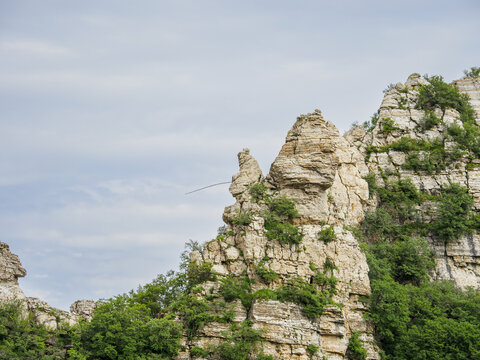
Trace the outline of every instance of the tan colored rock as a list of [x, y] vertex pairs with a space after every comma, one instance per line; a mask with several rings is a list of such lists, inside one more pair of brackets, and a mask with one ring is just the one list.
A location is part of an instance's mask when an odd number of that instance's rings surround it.
[[26, 271], [23, 267], [17, 255], [11, 253], [9, 247], [6, 243], [0, 242], [0, 301], [5, 302], [15, 300], [22, 300], [26, 298], [18, 283], [18, 278], [26, 276]]
[[78, 317], [80, 317], [87, 321], [91, 321], [92, 317], [93, 317], [93, 313], [96, 307], [96, 302], [92, 300], [76, 300], [70, 307], [70, 313]]
[[240, 171], [233, 176], [231, 185], [230, 186], [230, 191], [234, 197], [237, 197], [246, 191], [250, 186], [262, 179], [262, 172], [259, 166], [257, 161], [250, 155], [249, 149], [245, 149], [237, 155], [239, 161]]

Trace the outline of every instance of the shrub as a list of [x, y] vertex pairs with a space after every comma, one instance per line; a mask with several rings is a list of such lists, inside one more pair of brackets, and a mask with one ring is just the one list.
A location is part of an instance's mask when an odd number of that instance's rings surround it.
[[262, 183], [257, 183], [253, 185], [248, 189], [253, 200], [258, 203], [261, 200], [265, 199], [267, 195], [268, 188]]
[[432, 129], [432, 128], [436, 126], [442, 122], [442, 120], [435, 115], [433, 111], [426, 109], [424, 118], [420, 122], [419, 126], [423, 131]]
[[222, 283], [219, 289], [220, 294], [222, 295], [225, 301], [230, 302], [236, 299], [240, 299], [244, 307], [248, 310], [251, 306], [253, 298], [253, 294], [251, 294], [251, 280], [247, 277], [238, 278], [231, 276], [229, 276], [223, 279], [222, 278]]
[[42, 325], [36, 323], [32, 314], [28, 313], [26, 318], [22, 304], [20, 302], [0, 303], [0, 359], [49, 359], [64, 358], [66, 345], [70, 344], [70, 339], [72, 335], [71, 330], [67, 327], [63, 327], [55, 333], [49, 331]]
[[471, 209], [473, 205], [473, 198], [468, 192], [466, 188], [456, 184], [452, 184], [448, 187], [443, 189], [439, 202], [437, 212], [437, 217], [431, 224], [432, 231], [438, 236], [445, 241], [448, 241], [457, 238], [466, 233], [471, 233], [473, 224], [471, 216]]
[[335, 233], [332, 225], [328, 227], [319, 231], [318, 234], [318, 238], [326, 244], [327, 244], [334, 240], [335, 238]]
[[456, 86], [444, 82], [443, 77], [439, 76], [424, 76], [429, 83], [430, 84], [419, 86], [419, 93], [417, 103], [417, 108], [429, 110], [433, 111], [437, 105], [443, 111], [443, 115], [448, 108], [456, 109], [459, 113], [463, 109], [464, 105], [465, 100], [468, 102], [468, 98], [460, 92]]
[[480, 67], [473, 67], [469, 69], [471, 70], [464, 70], [464, 73], [467, 78], [470, 78], [475, 79], [480, 77]]
[[252, 328], [253, 323], [249, 320], [245, 320], [238, 325], [236, 324], [232, 324], [228, 332], [224, 332], [224, 336], [226, 337], [225, 342], [221, 343], [212, 349], [212, 353], [215, 359], [226, 360], [254, 360], [252, 359], [274, 360], [271, 356], [264, 355], [259, 345], [263, 340], [261, 336], [263, 332]]
[[347, 359], [352, 360], [366, 360], [367, 352], [365, 348], [364, 349], [363, 344], [359, 337], [359, 333], [357, 332], [353, 332], [349, 340], [349, 341], [346, 353]]
[[307, 351], [310, 355], [314, 355], [318, 352], [319, 348], [318, 346], [313, 344], [309, 344], [307, 347]]
[[390, 118], [385, 118], [383, 119], [382, 120], [382, 128], [384, 133], [390, 133], [395, 130], [398, 130], [398, 127], [396, 126], [394, 121]]
[[268, 301], [269, 300], [277, 300], [277, 295], [276, 291], [269, 289], [259, 289], [261, 290], [257, 290], [254, 294], [254, 298]]
[[265, 284], [269, 284], [279, 279], [279, 275], [274, 271], [266, 268], [264, 265], [263, 261], [262, 261], [255, 267], [256, 273]]
[[252, 212], [250, 211], [241, 210], [236, 212], [236, 216], [230, 220], [233, 225], [245, 226], [248, 225], [252, 222], [253, 216]]
[[264, 226], [267, 231], [265, 234], [270, 240], [276, 240], [282, 243], [295, 244], [299, 244], [303, 237], [303, 235], [298, 226], [294, 226], [288, 222], [298, 216], [298, 211], [296, 210], [294, 201], [289, 199], [284, 196], [278, 196], [274, 198], [269, 198], [266, 202], [269, 210], [264, 213]]
[[375, 127], [379, 119], [379, 110], [372, 115], [370, 120], [369, 121], [365, 121], [362, 125], [364, 128], [366, 132], [371, 132]]
[[303, 237], [303, 235], [298, 227], [288, 223], [272, 222], [265, 222], [265, 229], [267, 230], [266, 235], [268, 239], [272, 240], [276, 240], [281, 243], [290, 244], [299, 244]]
[[174, 357], [180, 349], [180, 339], [182, 335], [182, 326], [169, 318], [157, 319], [151, 319], [147, 306], [138, 304], [130, 305], [126, 296], [119, 296], [100, 305], [95, 309], [94, 315], [90, 323], [84, 322], [80, 324], [81, 329], [74, 348], [79, 354], [88, 354], [88, 358], [109, 359], [122, 359], [144, 357], [151, 357], [158, 355], [165, 357]]
[[276, 291], [278, 300], [285, 302], [292, 302], [302, 307], [302, 311], [304, 315], [311, 319], [315, 319], [323, 313], [324, 306], [328, 304], [333, 304], [332, 296], [334, 292], [332, 291], [319, 292], [313, 285], [306, 282], [300, 278], [294, 278]]
[[269, 199], [267, 202], [270, 212], [279, 217], [284, 218], [290, 220], [298, 216], [298, 211], [296, 210], [294, 201], [291, 200], [284, 196], [277, 196], [277, 197]]
[[191, 289], [197, 285], [207, 281], [215, 281], [217, 277], [214, 271], [212, 271], [213, 263], [209, 262], [203, 262], [198, 264], [194, 261], [189, 263], [187, 273], [188, 284], [188, 288]]

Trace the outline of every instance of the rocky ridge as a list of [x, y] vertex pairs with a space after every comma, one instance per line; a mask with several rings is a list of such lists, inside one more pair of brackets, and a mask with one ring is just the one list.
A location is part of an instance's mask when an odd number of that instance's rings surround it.
[[[333, 124], [324, 120], [320, 110], [299, 117], [287, 135], [286, 141], [266, 176], [247, 148], [238, 154], [240, 171], [233, 176], [230, 191], [237, 202], [226, 207], [223, 216], [226, 225], [216, 238], [190, 254], [190, 263], [207, 274], [192, 296], [215, 304], [225, 314], [231, 314], [228, 321], [217, 316], [198, 328], [194, 337], [186, 333], [183, 342], [184, 350], [178, 355], [177, 360], [202, 359], [202, 349], [210, 349], [227, 340], [233, 324], [245, 324], [262, 334], [262, 353], [277, 359], [308, 360], [306, 359], [348, 360], [349, 339], [358, 336], [367, 352], [367, 359], [381, 359], [374, 341], [372, 325], [364, 318], [370, 293], [369, 270], [365, 256], [352, 230], [361, 223], [367, 213], [376, 209], [379, 201], [370, 191], [365, 177], [373, 175], [381, 185], [400, 179], [408, 179], [428, 198], [416, 207], [420, 219], [426, 223], [433, 219], [437, 205], [432, 199], [453, 183], [465, 187], [474, 200], [473, 212], [480, 212], [480, 160], [468, 149], [459, 150], [451, 127], [466, 128], [457, 109], [434, 107], [427, 110], [418, 108], [419, 89], [430, 82], [418, 74], [412, 74], [405, 83], [398, 83], [387, 91], [374, 121], [368, 129], [356, 127], [342, 137]], [[474, 231], [447, 242], [430, 232], [423, 235], [435, 254], [436, 268], [430, 275], [432, 280], [451, 280], [460, 288], [478, 287], [480, 279], [480, 236]], [[81, 316], [90, 320], [94, 302], [82, 301], [73, 304], [69, 313], [54, 309], [38, 299], [25, 297], [18, 284], [18, 278], [27, 275], [17, 256], [10, 253], [8, 245], [0, 243], [0, 297], [2, 301], [21, 300], [39, 322], [54, 330], [62, 320], [73, 324]], [[480, 79], [466, 77], [453, 82], [461, 92], [469, 95], [476, 123], [480, 121]], [[286, 296], [292, 292], [307, 292], [316, 302], [313, 314], [305, 310], [311, 305]], [[243, 281], [242, 295], [227, 293], [234, 288], [239, 288]], [[288, 208], [293, 204], [296, 210]]]
[[49, 329], [56, 330], [60, 323], [64, 322], [72, 325], [78, 322], [79, 318], [81, 317], [87, 320], [91, 319], [95, 306], [95, 302], [91, 300], [79, 300], [73, 303], [70, 308], [70, 312], [65, 311], [52, 307], [45, 302], [35, 297], [26, 297], [19, 285], [18, 279], [26, 276], [27, 272], [23, 267], [17, 255], [11, 253], [9, 247], [6, 243], [0, 242], [0, 302], [5, 302], [20, 301], [25, 310], [32, 313], [37, 323], [45, 325]]
[[[378, 113], [378, 122], [374, 129], [368, 133], [361, 127], [352, 130], [344, 136], [360, 150], [365, 157], [368, 170], [374, 173], [381, 182], [382, 177], [388, 181], [399, 178], [409, 178], [419, 190], [428, 194], [437, 195], [444, 188], [451, 184], [459, 184], [467, 188], [474, 200], [474, 209], [480, 211], [480, 171], [478, 158], [470, 156], [468, 151], [457, 159], [447, 161], [444, 167], [428, 171], [415, 170], [405, 166], [412, 152], [391, 147], [403, 138], [426, 142], [440, 141], [446, 150], [455, 148], [455, 141], [448, 135], [448, 127], [452, 125], [463, 127], [459, 112], [453, 109], [447, 109], [444, 114], [439, 107], [434, 109], [434, 114], [441, 121], [427, 129], [421, 127], [426, 116], [424, 111], [416, 107], [418, 96], [418, 87], [429, 83], [418, 74], [411, 74], [405, 83], [397, 83], [394, 88], [386, 93]], [[463, 236], [447, 243], [431, 235], [427, 236], [430, 247], [435, 251], [436, 269], [432, 276], [433, 280], [450, 280], [463, 289], [469, 286], [478, 287], [480, 283], [480, 235], [475, 232]], [[453, 82], [461, 92], [469, 95], [471, 104], [475, 111], [476, 121], [480, 125], [480, 80], [467, 77]], [[427, 221], [433, 205], [427, 201], [418, 210]], [[427, 163], [428, 151], [419, 151], [420, 162]], [[391, 131], [385, 131], [385, 121], [391, 121]], [[381, 151], [372, 151], [367, 157], [367, 153], [373, 148]]]
[[[350, 335], [358, 331], [368, 351], [368, 359], [379, 359], [378, 353], [373, 343], [372, 328], [363, 318], [366, 308], [364, 301], [370, 294], [367, 263], [365, 257], [353, 235], [346, 229], [344, 225], [356, 224], [363, 219], [363, 207], [368, 200], [368, 185], [362, 177], [367, 171], [362, 155], [343, 138], [333, 124], [325, 121], [318, 109], [313, 113], [301, 116], [287, 135], [286, 142], [272, 166], [269, 174], [264, 177], [257, 163], [246, 149], [239, 154], [240, 171], [233, 178], [230, 190], [236, 200], [235, 204], [226, 208], [223, 218], [228, 225], [224, 234], [205, 244], [203, 252], [192, 252], [191, 257], [193, 262], [213, 264], [212, 269], [219, 277], [218, 281], [205, 283], [203, 296], [219, 294], [219, 288], [226, 277], [247, 277], [252, 280], [252, 293], [266, 289], [279, 289], [293, 279], [299, 279], [311, 284], [318, 268], [323, 270], [327, 262], [334, 264], [332, 275], [338, 280], [333, 298], [334, 304], [326, 305], [320, 318], [311, 319], [302, 312], [302, 306], [289, 302], [265, 299], [254, 299], [250, 307], [246, 308], [237, 300], [234, 306], [236, 323], [249, 319], [255, 329], [262, 330], [265, 341], [263, 347], [265, 354], [281, 359], [344, 359]], [[303, 232], [303, 238], [296, 245], [269, 239], [265, 233], [267, 205], [265, 201], [254, 199], [250, 190], [255, 184], [264, 186], [267, 192], [295, 200], [295, 204], [298, 214], [291, 222]], [[195, 346], [205, 348], [220, 341], [230, 325], [212, 321], [204, 327], [195, 340], [185, 343], [189, 349]], [[259, 266], [276, 274], [276, 279], [267, 285], [259, 275]], [[325, 229], [333, 230], [334, 235], [330, 242], [322, 241], [318, 234]], [[240, 226], [237, 218], [248, 213], [252, 218]], [[308, 346], [313, 346], [319, 350], [313, 355], [307, 351]], [[188, 351], [180, 354], [179, 359], [191, 359]]]

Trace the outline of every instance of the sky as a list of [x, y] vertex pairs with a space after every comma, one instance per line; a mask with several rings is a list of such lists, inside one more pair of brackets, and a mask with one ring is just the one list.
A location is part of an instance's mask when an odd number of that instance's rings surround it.
[[76, 300], [108, 298], [148, 283], [159, 274], [177, 268], [186, 241], [206, 242], [216, 236], [224, 207], [234, 202], [226, 184], [185, 196], [186, 192], [214, 183], [229, 181], [238, 168], [236, 154], [247, 146], [266, 174], [298, 115], [318, 109], [344, 133], [355, 122], [364, 122], [378, 109], [387, 84], [403, 81], [412, 73], [443, 75], [448, 82], [461, 77], [465, 69], [480, 65], [480, 1], [432, 1], [306, 1], [227, 1], [139, 0], [53, 1], [0, 0], [0, 240], [9, 244], [27, 270], [27, 277], [19, 280], [26, 295], [38, 297], [65, 310]]

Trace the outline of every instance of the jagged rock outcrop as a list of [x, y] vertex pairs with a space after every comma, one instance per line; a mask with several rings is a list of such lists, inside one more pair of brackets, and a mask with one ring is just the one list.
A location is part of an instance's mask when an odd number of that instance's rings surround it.
[[[357, 147], [367, 159], [366, 163], [369, 171], [375, 173], [382, 182], [382, 175], [390, 180], [398, 177], [411, 179], [418, 189], [428, 194], [437, 195], [442, 189], [454, 183], [466, 187], [475, 200], [474, 208], [480, 211], [480, 176], [479, 159], [469, 156], [468, 151], [457, 159], [447, 161], [444, 167], [433, 171], [416, 171], [405, 166], [410, 152], [397, 149], [391, 145], [396, 144], [403, 138], [413, 139], [427, 143], [437, 140], [447, 150], [455, 148], [455, 142], [448, 135], [447, 127], [454, 125], [463, 128], [459, 112], [453, 109], [447, 109], [444, 114], [438, 106], [433, 110], [434, 116], [442, 121], [425, 128], [426, 111], [416, 108], [418, 96], [418, 87], [429, 83], [418, 74], [412, 74], [405, 83], [397, 83], [395, 87], [386, 93], [379, 110], [377, 124], [371, 132], [366, 133], [362, 127], [355, 128], [344, 137]], [[432, 277], [436, 280], [451, 280], [464, 289], [468, 286], [479, 287], [480, 281], [480, 235], [475, 232], [447, 242], [429, 235], [427, 238], [430, 246], [435, 253], [436, 269]], [[480, 124], [480, 79], [466, 77], [453, 82], [461, 92], [468, 94], [476, 115], [476, 122]], [[427, 221], [433, 204], [427, 201], [418, 209]], [[419, 161], [424, 164], [428, 161], [428, 153], [420, 151]]]
[[26, 271], [22, 266], [20, 261], [17, 255], [11, 253], [9, 247], [6, 243], [0, 242], [0, 301], [5, 302], [15, 300], [21, 300], [26, 298], [18, 283], [18, 278], [26, 276]]
[[[342, 306], [330, 305], [325, 308], [321, 316], [315, 319], [308, 318], [302, 311], [302, 307], [291, 302], [261, 299], [254, 299], [250, 307], [246, 309], [238, 301], [232, 304], [237, 322], [247, 319], [253, 322], [253, 329], [262, 329], [265, 342], [263, 346], [264, 352], [278, 359], [321, 359], [325, 356], [329, 359], [344, 359], [349, 338], [354, 331], [359, 331], [368, 351], [368, 359], [379, 359], [378, 353], [373, 343], [372, 328], [363, 317], [366, 307], [363, 299], [369, 296], [370, 291], [366, 259], [357, 242], [344, 225], [359, 223], [363, 217], [363, 205], [368, 199], [368, 186], [362, 176], [367, 170], [362, 155], [341, 136], [334, 125], [325, 121], [318, 109], [313, 113], [300, 116], [287, 137], [286, 142], [272, 166], [270, 173], [264, 178], [257, 163], [246, 149], [239, 154], [240, 172], [233, 176], [231, 191], [238, 201], [225, 209], [224, 220], [228, 225], [225, 234], [206, 244], [202, 253], [195, 252], [190, 256], [194, 261], [213, 264], [212, 270], [222, 278], [248, 276], [252, 281], [252, 292], [267, 288], [274, 291], [295, 278], [310, 284], [318, 269], [323, 269], [328, 261], [335, 265], [333, 274], [338, 280], [333, 300]], [[262, 184], [270, 193], [295, 199], [298, 216], [293, 221], [301, 230], [303, 237], [299, 244], [287, 244], [266, 237], [264, 214], [268, 207], [261, 201], [255, 201], [248, 189], [255, 184]], [[206, 347], [224, 339], [228, 324], [213, 322], [208, 324], [201, 330], [197, 339], [185, 343], [188, 350], [195, 346]], [[258, 269], [260, 265], [269, 271], [275, 272], [279, 278], [268, 285], [259, 277]], [[221, 281], [204, 283], [205, 295], [215, 296], [218, 292]], [[330, 227], [335, 233], [334, 239], [327, 243], [319, 239], [319, 232]], [[238, 216], [251, 213], [251, 220], [248, 224], [238, 225]], [[320, 349], [314, 356], [306, 350], [309, 345]], [[180, 354], [180, 359], [189, 359], [189, 352]]]
[[8, 245], [0, 241], [0, 302], [7, 303], [5, 302], [19, 301], [25, 310], [32, 313], [37, 323], [42, 324], [49, 329], [53, 330], [57, 329], [60, 323], [67, 323], [71, 325], [78, 322], [79, 318], [81, 317], [87, 320], [91, 320], [95, 306], [95, 302], [91, 300], [79, 300], [72, 304], [69, 312], [52, 307], [45, 302], [37, 298], [25, 296], [18, 283], [18, 278], [26, 276], [26, 271], [23, 267], [17, 255], [11, 253]]
[[[382, 205], [375, 193], [370, 194], [366, 178], [373, 174], [380, 186], [401, 179], [409, 179], [422, 194], [422, 200], [415, 204], [416, 224], [426, 225], [434, 221], [442, 190], [453, 184], [463, 185], [474, 200], [473, 210], [478, 214], [480, 210], [480, 131], [476, 126], [478, 147], [472, 150], [467, 143], [458, 147], [459, 138], [453, 134], [468, 130], [461, 109], [443, 108], [430, 104], [428, 108], [419, 108], [419, 93], [433, 80], [413, 73], [404, 83], [398, 83], [386, 92], [371, 128], [356, 127], [342, 137], [333, 124], [326, 122], [319, 110], [299, 117], [287, 135], [286, 141], [265, 177], [248, 148], [238, 154], [240, 171], [233, 176], [230, 191], [236, 201], [225, 209], [223, 216], [226, 225], [216, 238], [190, 254], [189, 279], [195, 279], [195, 271], [199, 271], [200, 285], [189, 292], [187, 299], [206, 300], [199, 312], [206, 316], [191, 328], [187, 323], [182, 344], [184, 348], [176, 360], [198, 359], [215, 354], [218, 343], [234, 341], [228, 337], [235, 325], [244, 324], [261, 334], [263, 353], [276, 359], [303, 360], [312, 359], [346, 360], [348, 343], [353, 334], [358, 335], [367, 351], [367, 360], [381, 359], [374, 341], [372, 325], [365, 319], [370, 291], [369, 270], [365, 256], [352, 232], [353, 228], [361, 223], [367, 213]], [[423, 226], [421, 234], [435, 254], [436, 268], [430, 275], [432, 280], [451, 280], [459, 287], [480, 287], [480, 236], [476, 231], [468, 232], [456, 239], [443, 240], [429, 226]], [[61, 321], [74, 323], [80, 316], [90, 321], [95, 305], [93, 301], [78, 301], [71, 305], [70, 313], [52, 308], [38, 299], [25, 297], [16, 280], [26, 274], [17, 256], [10, 253], [7, 245], [0, 243], [0, 300], [21, 299], [40, 323], [54, 330]], [[480, 124], [480, 82], [478, 78], [466, 77], [454, 82], [460, 91], [469, 96], [475, 119]], [[187, 322], [184, 314], [177, 314], [177, 320]], [[420, 236], [415, 228], [410, 235]], [[295, 292], [303, 292], [301, 300]], [[465, 99], [456, 92], [457, 98]]]

